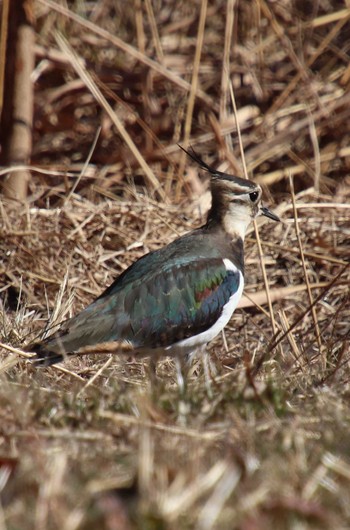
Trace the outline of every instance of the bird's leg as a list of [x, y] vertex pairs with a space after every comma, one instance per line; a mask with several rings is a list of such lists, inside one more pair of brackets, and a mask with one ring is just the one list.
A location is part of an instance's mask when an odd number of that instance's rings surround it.
[[176, 374], [179, 391], [180, 396], [183, 397], [185, 396], [187, 389], [188, 366], [188, 364], [186, 360], [186, 358], [177, 356], [175, 358]]
[[212, 387], [211, 382], [213, 381], [216, 374], [216, 368], [214, 364], [212, 363], [209, 352], [207, 351], [206, 344], [202, 349], [202, 358], [205, 381], [205, 384], [207, 392], [208, 397], [211, 398], [213, 397]]
[[156, 381], [157, 375], [156, 370], [158, 358], [151, 356], [149, 360], [148, 369], [150, 378], [152, 383], [153, 383]]
[[178, 420], [181, 425], [184, 426], [187, 424], [187, 418], [189, 411], [189, 404], [187, 400], [187, 390], [188, 376], [189, 366], [186, 357], [180, 356], [182, 357], [176, 356], [175, 361], [177, 376], [177, 381], [179, 390], [178, 413]]
[[156, 367], [157, 369], [158, 356], [152, 356], [154, 355], [150, 356], [148, 360], [146, 358], [145, 368], [146, 376], [147, 374], [150, 384], [150, 391], [154, 399], [158, 398], [157, 397], [157, 389], [159, 392], [159, 380], [157, 376]]
[[187, 393], [188, 377], [191, 370], [191, 362], [200, 354], [202, 361], [207, 394], [209, 398], [213, 398], [212, 383], [216, 374], [216, 368], [212, 361], [205, 345], [203, 345], [190, 354], [183, 356], [176, 356], [175, 361], [180, 399], [179, 400], [179, 421], [182, 425], [186, 425], [186, 420], [189, 410], [189, 403], [187, 399]]

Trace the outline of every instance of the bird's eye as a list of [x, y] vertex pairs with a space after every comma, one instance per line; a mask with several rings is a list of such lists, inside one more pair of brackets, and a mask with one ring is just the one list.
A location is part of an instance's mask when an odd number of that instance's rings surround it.
[[252, 202], [256, 202], [259, 196], [259, 192], [257, 191], [250, 193], [249, 196]]

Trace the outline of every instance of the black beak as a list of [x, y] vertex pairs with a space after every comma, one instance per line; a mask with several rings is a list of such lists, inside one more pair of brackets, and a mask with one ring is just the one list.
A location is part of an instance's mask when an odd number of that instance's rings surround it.
[[281, 221], [279, 217], [268, 209], [267, 207], [261, 207], [260, 212], [261, 210], [261, 214], [275, 221]]

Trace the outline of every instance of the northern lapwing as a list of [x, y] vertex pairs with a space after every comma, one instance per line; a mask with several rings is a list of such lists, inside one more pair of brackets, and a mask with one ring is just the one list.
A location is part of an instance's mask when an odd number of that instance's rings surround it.
[[262, 191], [260, 186], [251, 181], [220, 172], [209, 166], [193, 151], [188, 155], [211, 175], [212, 204], [205, 225], [178, 238], [163, 248], [148, 253], [136, 261], [126, 270], [94, 301], [77, 315], [63, 323], [60, 329], [49, 337], [29, 345], [26, 350], [35, 352], [37, 362], [46, 366], [62, 361], [66, 356], [78, 353], [81, 348], [111, 342], [130, 345], [135, 352], [157, 359], [161, 355], [169, 355], [181, 360], [190, 358], [191, 354], [212, 340], [228, 323], [242, 295], [244, 283], [244, 239], [247, 227], [260, 214], [279, 222], [279, 217], [261, 204]]

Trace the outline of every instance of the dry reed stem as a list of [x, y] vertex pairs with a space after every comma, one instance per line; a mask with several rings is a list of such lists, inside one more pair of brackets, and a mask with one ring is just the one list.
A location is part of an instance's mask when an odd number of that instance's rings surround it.
[[6, 43], [8, 32], [8, 21], [10, 5], [10, 0], [4, 0], [2, 5], [1, 20], [0, 45], [0, 114], [2, 111], [4, 99], [4, 87], [5, 81], [4, 72], [5, 74]]
[[166, 202], [166, 197], [160, 183], [137, 148], [131, 137], [116, 114], [94, 82], [79, 58], [73, 51], [66, 40], [60, 34], [56, 34], [56, 40], [61, 48], [66, 54], [77, 73], [79, 75], [96, 99], [104, 109], [114, 124], [117, 130], [139, 163], [155, 192]]
[[[338, 21], [335, 27], [331, 29], [327, 37], [323, 39], [318, 47], [308, 60], [306, 64], [307, 68], [310, 68], [316, 60], [322, 53], [329, 44], [335, 37], [341, 29], [347, 22], [350, 16], [350, 12], [348, 12], [347, 17], [341, 18]], [[298, 71], [294, 77], [289, 83], [283, 92], [279, 96], [276, 100], [273, 105], [269, 110], [271, 114], [275, 112], [285, 102], [288, 97], [297, 86], [299, 82], [302, 77], [302, 72]], [[332, 17], [328, 17], [326, 21], [322, 21], [326, 24], [330, 23], [334, 21]]]
[[287, 336], [286, 334], [288, 340], [291, 347], [291, 352], [295, 362], [301, 369], [305, 374], [305, 368], [307, 365], [306, 361], [303, 357], [298, 347], [297, 342], [293, 334], [290, 330], [290, 323], [289, 323], [285, 312], [283, 310], [279, 312], [282, 326], [282, 330], [285, 332], [288, 331]]
[[[228, 99], [230, 81], [229, 77], [230, 67], [230, 60], [232, 41], [234, 18], [234, 7], [237, 0], [228, 0], [226, 7], [226, 16], [225, 33], [223, 57], [223, 62], [221, 80], [220, 108], [219, 117], [219, 122], [223, 122], [227, 118], [228, 112], [227, 106], [229, 102], [229, 97]], [[228, 135], [226, 141], [230, 143], [230, 138]]]
[[[198, 78], [200, 62], [202, 51], [204, 36], [204, 32], [207, 13], [207, 0], [202, 0], [201, 5], [200, 17], [198, 27], [195, 55], [194, 57], [191, 84], [191, 89], [189, 93], [185, 118], [183, 138], [183, 148], [188, 150], [188, 144], [190, 136], [193, 117], [193, 113], [198, 84]], [[175, 197], [175, 201], [179, 200], [181, 195], [183, 184], [183, 179], [182, 181], [187, 155], [183, 150], [180, 157], [179, 171], [178, 169], [179, 178], [176, 184]]]
[[106, 369], [111, 365], [113, 361], [113, 357], [111, 356], [97, 372], [93, 375], [79, 392], [78, 391], [77, 397], [81, 396], [83, 392], [85, 392], [87, 388], [91, 386]]
[[90, 162], [96, 146], [98, 140], [101, 132], [101, 127], [99, 127], [97, 131], [93, 142], [91, 146], [90, 150], [82, 168], [81, 171], [72, 187], [68, 195], [65, 199], [63, 205], [66, 205], [74, 193], [77, 188], [80, 181], [84, 176]]
[[150, 0], [145, 0], [145, 5], [150, 26], [155, 49], [156, 51], [158, 61], [161, 65], [164, 59], [164, 55], [158, 29], [157, 24], [154, 13], [154, 10]]
[[[38, 0], [38, 2], [54, 10], [68, 18], [74, 21], [82, 27], [100, 36], [119, 48], [132, 57], [143, 63], [184, 90], [188, 92], [191, 90], [191, 85], [160, 64], [143, 54], [114, 35], [113, 35], [99, 27], [53, 1], [49, 0]], [[203, 91], [199, 90], [197, 96], [209, 105], [213, 105], [212, 99], [206, 95]]]
[[[273, 333], [275, 335], [277, 329], [274, 316], [271, 298], [270, 293], [269, 284], [266, 272], [260, 237], [258, 227], [255, 219], [253, 222], [256, 236], [256, 240], [258, 248], [259, 257], [265, 288], [271, 322]], [[248, 174], [245, 159], [244, 149], [238, 121], [236, 123], [241, 154], [242, 161], [244, 172], [245, 178], [248, 179]], [[232, 84], [230, 84], [230, 91], [231, 99], [235, 115], [237, 117], [237, 109]]]
[[287, 50], [289, 56], [296, 69], [300, 74], [301, 78], [307, 81], [309, 80], [308, 75], [303, 64], [297, 56], [289, 39], [275, 17], [271, 10], [265, 2], [264, 0], [258, 0], [260, 8], [262, 12], [271, 23], [273, 29], [281, 43]]
[[[69, 530], [82, 527], [109, 528], [124, 513], [123, 530], [161, 525], [170, 530], [181, 528], [290, 528], [349, 528], [348, 450], [349, 337], [349, 171], [348, 12], [338, 0], [330, 7], [319, 1], [310, 14], [302, 2], [267, 4], [308, 74], [305, 83], [287, 48], [257, 4], [235, 3], [231, 55], [227, 75], [233, 84], [238, 112], [229, 111], [224, 121], [217, 115], [226, 105], [220, 89], [223, 77], [223, 56], [231, 24], [225, 7], [214, 2], [208, 6], [198, 78], [207, 98], [196, 97], [189, 141], [209, 163], [223, 157], [235, 174], [241, 174], [235, 119], [239, 121], [249, 175], [265, 186], [265, 194], [285, 223], [258, 225], [278, 334], [271, 342], [272, 329], [256, 240], [246, 237], [246, 294], [264, 306], [237, 310], [225, 331], [226, 345], [220, 336], [209, 346], [218, 375], [208, 392], [201, 362], [194, 363], [189, 379], [187, 412], [180, 404], [172, 361], [166, 358], [157, 364], [158, 386], [150, 390], [143, 361], [127, 353], [111, 356], [108, 347], [44, 370], [34, 369], [24, 357], [0, 347], [0, 485], [5, 525], [26, 530], [40, 525]], [[79, 4], [79, 15], [45, 8], [49, 3], [38, 2], [38, 42], [34, 79], [36, 95], [35, 145], [30, 207], [14, 210], [4, 201], [0, 202], [0, 340], [3, 345], [18, 349], [42, 329], [50, 314], [76, 314], [136, 259], [204, 223], [208, 202], [197, 169], [190, 167], [181, 204], [174, 204], [174, 177], [186, 108], [184, 89], [158, 71], [159, 63], [181, 83], [190, 77], [201, 3], [181, 2], [171, 11], [167, 2], [132, 5], [103, 2]], [[63, 53], [57, 51], [53, 36], [58, 28], [84, 60], [95, 84], [120, 114], [123, 123], [166, 193], [170, 204], [151, 199], [152, 187], [113, 130], [83, 82], [72, 82], [76, 75]], [[293, 219], [287, 176], [293, 173], [302, 246], [328, 367], [323, 373], [321, 356], [315, 356], [315, 331]], [[91, 161], [64, 209], [63, 202], [85, 166], [97, 129], [102, 124], [102, 131]], [[320, 193], [313, 192], [318, 165], [320, 169]], [[232, 135], [232, 152], [227, 153], [224, 137]], [[285, 99], [274, 112], [268, 112], [282, 94]], [[279, 340], [278, 355], [270, 349]], [[119, 39], [128, 45], [118, 49]]]
[[325, 297], [328, 291], [335, 285], [339, 279], [347, 270], [350, 266], [350, 263], [347, 263], [336, 276], [327, 286], [313, 301], [312, 305], [308, 306], [306, 310], [304, 311], [298, 316], [287, 330], [281, 334], [277, 333], [272, 339], [268, 347], [257, 363], [254, 371], [256, 374], [260, 370], [263, 362], [267, 359], [269, 355], [282, 341], [288, 334], [296, 328], [296, 327], [305, 317], [320, 300]]
[[[261, 306], [268, 305], [268, 300], [266, 290], [262, 291], [243, 295], [238, 305], [238, 308], [258, 307], [262, 310]], [[298, 293], [303, 292], [309, 288], [305, 285], [297, 285], [299, 286], [279, 288], [275, 289], [271, 288], [269, 289], [271, 304], [281, 300], [294, 296]], [[329, 285], [328, 282], [318, 282], [320, 283], [310, 284], [309, 282], [309, 287], [311, 290], [326, 287]], [[345, 281], [344, 282], [340, 282], [336, 285], [348, 285], [350, 282]]]
[[323, 370], [325, 370], [327, 361], [322, 344], [318, 320], [315, 305], [314, 305], [312, 293], [309, 281], [309, 278], [301, 239], [297, 213], [295, 196], [293, 180], [290, 176], [289, 183], [290, 181], [291, 194], [296, 234], [298, 242], [304, 277], [307, 289], [308, 296], [311, 309], [311, 312], [315, 327], [315, 334], [319, 349], [319, 353], [322, 359], [322, 364]]

